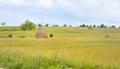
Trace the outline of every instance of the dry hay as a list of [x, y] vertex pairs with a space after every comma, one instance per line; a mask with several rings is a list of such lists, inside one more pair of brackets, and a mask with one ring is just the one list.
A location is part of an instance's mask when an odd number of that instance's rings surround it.
[[42, 27], [40, 27], [37, 32], [35, 37], [38, 38], [48, 38], [48, 36], [46, 32], [44, 31]]

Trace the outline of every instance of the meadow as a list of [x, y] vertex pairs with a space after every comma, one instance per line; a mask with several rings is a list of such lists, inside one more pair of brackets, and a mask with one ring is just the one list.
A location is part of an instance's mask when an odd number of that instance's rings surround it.
[[[92, 30], [87, 29], [89, 28], [73, 27], [43, 27], [44, 29], [48, 34], [48, 35], [53, 32], [54, 36], [53, 38], [35, 38], [35, 36], [37, 29], [32, 31], [22, 31], [18, 28], [20, 27], [7, 27], [3, 26], [5, 27], [0, 27], [0, 68], [4, 69], [120, 69], [120, 29], [116, 28], [96, 28]], [[4, 38], [2, 37], [6, 37], [10, 34], [14, 35], [13, 36], [13, 38]], [[110, 37], [106, 38], [105, 37], [107, 33], [109, 36]]]

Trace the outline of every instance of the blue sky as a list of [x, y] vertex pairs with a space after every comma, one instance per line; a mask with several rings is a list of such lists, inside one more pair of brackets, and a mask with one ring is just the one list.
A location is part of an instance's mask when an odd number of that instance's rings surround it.
[[6, 22], [6, 25], [20, 25], [25, 22], [24, 21], [28, 19], [33, 22], [37, 24], [49, 24], [51, 25], [56, 24], [61, 25], [65, 24], [69, 25], [73, 25], [88, 24], [88, 25], [93, 24], [91, 25], [95, 24], [98, 25], [102, 24], [109, 25], [113, 25], [120, 26], [120, 0], [0, 0], [0, 22]]

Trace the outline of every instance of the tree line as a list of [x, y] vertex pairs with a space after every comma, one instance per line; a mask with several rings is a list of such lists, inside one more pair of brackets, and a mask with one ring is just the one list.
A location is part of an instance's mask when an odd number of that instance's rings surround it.
[[[51, 27], [49, 24], [45, 24], [45, 25], [40, 24], [36, 25], [36, 24], [29, 20], [26, 20], [21, 26], [20, 24], [20, 29], [25, 31], [29, 30], [27, 31], [33, 30], [37, 27], [35, 26], [44, 27], [42, 26], [47, 27]], [[108, 26], [104, 24], [98, 25], [94, 25], [96, 24], [92, 25], [82, 24], [77, 27], [82, 27], [95, 28], [118, 28], [114, 25]], [[65, 24], [61, 27], [72, 27], [74, 26], [70, 25]], [[4, 26], [6, 23], [5, 22], [1, 22], [0, 25]], [[58, 27], [61, 25], [52, 25], [52, 27]], [[120, 28], [120, 27], [119, 26], [119, 28]]]
[[[99, 28], [118, 28], [114, 25], [108, 26], [104, 24], [98, 25], [93, 24], [95, 25], [90, 25], [82, 24], [77, 27], [86, 27]], [[63, 27], [72, 27], [74, 26], [70, 25], [64, 24]], [[37, 25], [40, 26], [49, 27], [49, 24], [44, 25], [40, 24]], [[56, 25], [52, 25], [52, 27], [60, 27], [62, 26]], [[120, 27], [119, 26], [119, 28], [120, 28]]]

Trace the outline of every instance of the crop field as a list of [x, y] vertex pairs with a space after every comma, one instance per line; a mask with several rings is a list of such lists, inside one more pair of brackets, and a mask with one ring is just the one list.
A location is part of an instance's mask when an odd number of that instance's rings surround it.
[[[53, 33], [53, 38], [35, 38], [35, 36], [37, 29], [32, 31], [22, 31], [17, 27], [0, 27], [0, 68], [3, 69], [120, 69], [120, 29], [114, 28], [96, 28], [92, 30], [88, 29], [89, 28], [73, 27], [44, 27], [44, 29], [48, 34]], [[13, 36], [13, 38], [8, 38], [6, 37], [10, 34], [14, 35]], [[109, 35], [109, 37], [104, 37], [107, 35]]]

